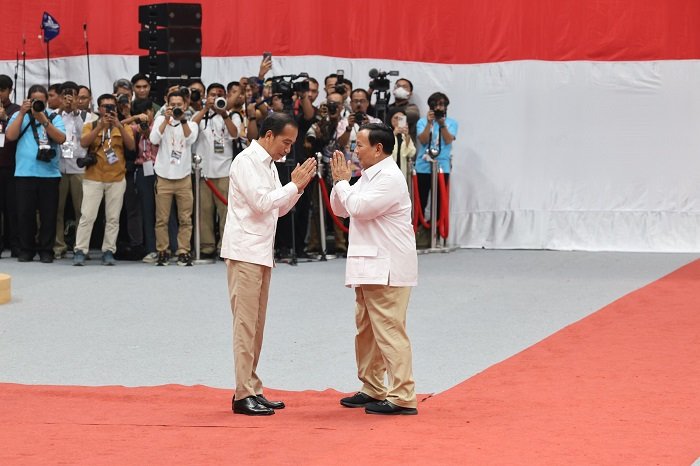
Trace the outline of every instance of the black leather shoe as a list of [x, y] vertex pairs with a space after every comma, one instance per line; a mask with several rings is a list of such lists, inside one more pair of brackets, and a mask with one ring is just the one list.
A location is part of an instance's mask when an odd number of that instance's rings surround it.
[[285, 408], [285, 406], [284, 402], [280, 401], [271, 401], [267, 400], [262, 394], [256, 396], [258, 403], [268, 408], [275, 409], [281, 409]]
[[52, 253], [40, 253], [40, 262], [43, 263], [53, 263], [54, 259], [54, 258]]
[[418, 413], [416, 408], [407, 408], [396, 405], [387, 400], [374, 403], [370, 403], [365, 406], [365, 412], [368, 414], [391, 415], [415, 415]]
[[366, 394], [361, 392], [357, 392], [356, 394], [350, 397], [345, 397], [340, 400], [340, 404], [346, 407], [354, 408], [358, 408], [365, 407], [369, 403], [378, 402], [382, 401], [377, 399], [373, 398]]
[[272, 415], [275, 413], [273, 409], [264, 406], [260, 404], [255, 396], [250, 396], [240, 400], [235, 400], [233, 403], [233, 412], [237, 414], [242, 414], [254, 416], [263, 415]]

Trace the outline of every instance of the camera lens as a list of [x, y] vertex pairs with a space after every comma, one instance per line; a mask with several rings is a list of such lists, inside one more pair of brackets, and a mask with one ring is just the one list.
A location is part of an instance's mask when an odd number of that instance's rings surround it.
[[222, 97], [219, 97], [215, 99], [214, 104], [216, 108], [221, 109], [225, 109], [227, 104], [227, 103], [226, 99]]
[[190, 96], [190, 91], [188, 87], [184, 86], [183, 86], [179, 88], [179, 92], [186, 98]]
[[332, 101], [327, 103], [328, 112], [331, 114], [337, 113], [336, 112], [338, 108], [338, 104], [336, 102], [332, 102]]
[[117, 103], [121, 105], [128, 104], [129, 104], [129, 99], [128, 95], [124, 94], [119, 94], [117, 98]]
[[176, 119], [180, 119], [183, 115], [183, 113], [184, 113], [182, 109], [178, 107], [177, 107], [173, 109], [173, 115]]
[[201, 99], [201, 92], [197, 89], [192, 89], [191, 92], [191, 100], [196, 101], [202, 100]]
[[46, 106], [44, 102], [36, 99], [32, 101], [32, 107], [33, 111], [38, 112], [44, 112]]

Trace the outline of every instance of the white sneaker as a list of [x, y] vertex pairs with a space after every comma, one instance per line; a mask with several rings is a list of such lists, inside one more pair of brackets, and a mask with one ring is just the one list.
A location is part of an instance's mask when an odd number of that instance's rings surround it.
[[146, 255], [142, 260], [142, 262], [152, 264], [156, 263], [158, 259], [158, 255], [157, 252], [151, 252]]

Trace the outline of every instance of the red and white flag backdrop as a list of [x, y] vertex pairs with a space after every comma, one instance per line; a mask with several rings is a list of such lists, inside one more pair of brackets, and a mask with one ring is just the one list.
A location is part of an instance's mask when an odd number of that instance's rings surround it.
[[[451, 185], [451, 242], [462, 247], [662, 251], [700, 251], [700, 3], [696, 0], [498, 0], [446, 0], [434, 3], [417, 0], [398, 2], [361, 0], [345, 3], [313, 0], [255, 2], [203, 1], [203, 81], [223, 83], [256, 73], [262, 51], [270, 50], [274, 55], [272, 75], [305, 72], [319, 79], [341, 68], [357, 87], [367, 85], [369, 69], [397, 70], [415, 84], [414, 99], [425, 113], [428, 94], [441, 89], [451, 98], [449, 113], [461, 126], [454, 146]], [[51, 42], [51, 81], [71, 80], [88, 83], [82, 24], [88, 23], [94, 95], [110, 90], [112, 80], [138, 72], [137, 6], [148, 1], [91, 2], [26, 0], [2, 5], [3, 38], [0, 42], [0, 72], [13, 77], [16, 53], [21, 50], [23, 33], [27, 39], [27, 85], [47, 82], [44, 46], [37, 37], [42, 11], [49, 11], [61, 24], [61, 35]]]

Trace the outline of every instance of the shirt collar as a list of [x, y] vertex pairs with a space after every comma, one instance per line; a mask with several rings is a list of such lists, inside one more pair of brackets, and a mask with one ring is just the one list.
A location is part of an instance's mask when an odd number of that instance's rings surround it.
[[362, 171], [362, 174], [367, 176], [371, 180], [375, 176], [381, 171], [383, 167], [388, 166], [389, 163], [394, 163], [392, 156], [387, 156], [387, 157], [367, 169]]
[[257, 158], [260, 162], [264, 162], [271, 166], [273, 159], [272, 158], [263, 147], [259, 144], [257, 140], [252, 140], [250, 145], [253, 149], [255, 154], [256, 154]]

